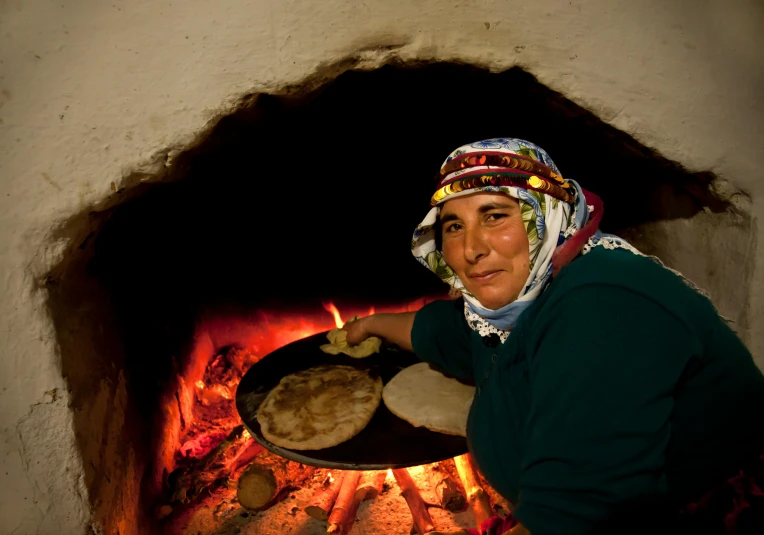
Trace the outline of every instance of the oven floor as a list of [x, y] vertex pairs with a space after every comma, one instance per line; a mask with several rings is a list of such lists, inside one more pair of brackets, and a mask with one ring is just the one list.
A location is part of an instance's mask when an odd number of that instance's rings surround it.
[[[311, 486], [294, 492], [288, 498], [265, 511], [254, 513], [247, 512], [235, 500], [235, 490], [231, 490], [223, 501], [216, 506], [202, 507], [193, 514], [190, 521], [179, 535], [322, 535], [326, 533], [327, 524], [309, 517], [302, 509], [312, 497], [314, 487], [322, 478], [323, 470], [318, 470]], [[394, 480], [388, 477], [384, 492], [375, 499], [362, 502], [350, 535], [409, 535], [412, 527], [412, 519], [409, 509]], [[471, 509], [455, 514], [432, 506], [429, 510], [436, 528], [443, 531], [476, 526]], [[430, 491], [427, 479], [421, 467], [410, 468], [410, 473], [426, 502], [435, 502], [435, 497]]]

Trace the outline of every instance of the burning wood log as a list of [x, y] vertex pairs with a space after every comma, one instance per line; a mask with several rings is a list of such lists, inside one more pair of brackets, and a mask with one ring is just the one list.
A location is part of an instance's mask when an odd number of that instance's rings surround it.
[[[383, 492], [386, 475], [386, 471], [368, 471], [360, 473], [354, 492], [352, 482], [348, 483], [347, 487], [343, 487], [348, 494], [343, 493], [341, 498], [335, 496], [337, 503], [331, 513], [329, 521], [328, 533], [349, 533], [359, 507], [362, 501], [374, 499]], [[321, 503], [322, 500], [334, 500], [331, 496], [333, 489], [328, 488], [319, 492], [311, 502], [311, 511], [305, 510], [309, 515], [320, 520], [324, 520], [323, 511], [329, 511], [324, 507], [312, 508], [313, 504]], [[350, 498], [350, 502], [347, 506], [339, 504]]]
[[[167, 533], [181, 533], [196, 510], [206, 504], [219, 503], [228, 492], [227, 482], [235, 481], [245, 465], [265, 449], [246, 433], [242, 433], [239, 440], [233, 440], [232, 436], [239, 435], [235, 428], [227, 440], [220, 444], [215, 455], [209, 456], [190, 467], [185, 468], [183, 474], [176, 481], [181, 482], [185, 479], [187, 483], [185, 486], [175, 486], [175, 500], [172, 505], [162, 504], [155, 509], [156, 518], [162, 519]], [[192, 472], [203, 467], [218, 466], [218, 468], [208, 471]]]
[[328, 520], [330, 513], [340, 491], [344, 477], [344, 473], [339, 471], [334, 478], [330, 474], [317, 490], [309, 503], [304, 510], [308, 515], [317, 520], [324, 521]]
[[239, 459], [243, 457], [250, 459], [262, 450], [262, 447], [253, 440], [242, 424], [234, 428], [222, 442], [198, 461], [177, 471], [172, 478], [171, 489], [171, 501], [177, 503], [186, 503], [192, 500], [207, 490], [217, 482], [224, 480], [237, 468], [241, 466]]
[[283, 499], [290, 490], [300, 487], [313, 473], [315, 468], [300, 464], [266, 452], [253, 461], [242, 474], [238, 482], [237, 496], [240, 504], [244, 507], [251, 510], [263, 510]]
[[365, 471], [362, 475], [355, 494], [361, 499], [358, 501], [362, 501], [374, 499], [383, 492], [385, 479], [387, 475], [387, 471]]
[[241, 452], [232, 464], [233, 469], [231, 473], [232, 476], [242, 468], [248, 464], [258, 455], [266, 449], [263, 446], [255, 441], [254, 439], [250, 439], [249, 443]]
[[427, 509], [427, 507], [407, 469], [394, 469], [393, 474], [399, 486], [402, 495], [406, 501], [411, 512], [414, 523], [415, 532], [421, 535], [431, 532], [435, 529], [432, 519]]
[[348, 532], [354, 520], [360, 500], [356, 500], [356, 493], [362, 473], [357, 471], [349, 471], [345, 473], [335, 504], [328, 519], [329, 524], [327, 530], [328, 533], [337, 533], [341, 535]]
[[490, 484], [485, 478], [482, 473], [478, 473], [481, 485], [488, 496], [490, 502], [494, 513], [500, 516], [504, 516], [507, 512], [511, 512], [513, 509], [513, 504], [508, 500], [499, 494]]
[[468, 502], [473, 511], [477, 526], [480, 526], [482, 523], [493, 515], [489, 499], [487, 494], [480, 484], [479, 479], [469, 454], [465, 454], [454, 459], [456, 467], [467, 495]]
[[[425, 466], [425, 470], [432, 489], [437, 498], [440, 505], [445, 509], [451, 512], [460, 512], [465, 510], [468, 505], [464, 494], [464, 490], [459, 480], [451, 475], [456, 470], [453, 461], [448, 460]], [[452, 466], [447, 466], [449, 462]]]

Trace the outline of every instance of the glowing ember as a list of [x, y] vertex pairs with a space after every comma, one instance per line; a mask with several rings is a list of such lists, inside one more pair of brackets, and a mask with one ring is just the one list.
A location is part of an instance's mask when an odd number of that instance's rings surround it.
[[200, 380], [197, 380], [195, 384], [197, 388], [202, 389], [206, 388], [205, 387], [204, 381]]
[[335, 324], [337, 328], [341, 328], [344, 326], [344, 322], [341, 317], [339, 311], [335, 305], [331, 302], [323, 304], [325, 310], [326, 310], [332, 314], [334, 318]]

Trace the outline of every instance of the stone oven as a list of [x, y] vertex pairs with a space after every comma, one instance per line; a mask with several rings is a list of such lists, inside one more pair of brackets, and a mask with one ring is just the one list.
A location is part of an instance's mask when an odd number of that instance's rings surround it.
[[[306, 515], [303, 507], [338, 475], [326, 470], [310, 471], [289, 467], [296, 491], [286, 491], [264, 511], [245, 510], [235, 499], [237, 479], [251, 461], [279, 462], [260, 450], [242, 428], [230, 401], [238, 380], [249, 365], [287, 343], [334, 327], [337, 312], [344, 318], [377, 310], [415, 310], [429, 299], [442, 298], [445, 288], [410, 257], [410, 233], [425, 212], [434, 174], [447, 152], [466, 141], [509, 135], [532, 140], [548, 150], [566, 177], [576, 178], [605, 202], [604, 230], [621, 234], [647, 254], [655, 254], [706, 289], [745, 340], [748, 330], [748, 289], [752, 274], [752, 218], [729, 190], [719, 195], [713, 173], [691, 173], [547, 87], [520, 67], [497, 73], [464, 64], [396, 61], [374, 70], [338, 65], [333, 76], [314, 77], [280, 91], [248, 95], [185, 149], [169, 154], [165, 167], [153, 174], [132, 174], [99, 209], [86, 209], [58, 230], [74, 244], [42, 281], [60, 352], [95, 534], [322, 533], [327, 525]], [[358, 488], [373, 490], [344, 529], [355, 533], [409, 533], [413, 519], [405, 505], [415, 490], [429, 503], [441, 500], [443, 480], [474, 502], [480, 476], [463, 472], [469, 464], [464, 459], [439, 467], [417, 467], [404, 474], [365, 474]], [[434, 525], [440, 529], [473, 525], [481, 503], [503, 513], [511, 507], [482, 482], [486, 500], [465, 512], [466, 501], [453, 510], [431, 508]], [[734, 289], [724, 283], [729, 280], [741, 281]]]

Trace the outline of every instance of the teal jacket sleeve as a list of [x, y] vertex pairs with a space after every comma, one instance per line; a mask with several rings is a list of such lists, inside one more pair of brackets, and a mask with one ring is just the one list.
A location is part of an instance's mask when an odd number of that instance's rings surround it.
[[471, 379], [473, 375], [470, 330], [464, 318], [464, 302], [460, 299], [452, 301], [435, 301], [425, 306], [416, 313], [411, 335], [412, 345], [415, 353], [421, 360], [435, 365], [452, 375], [460, 378]]
[[673, 392], [689, 359], [702, 351], [702, 346], [682, 322], [650, 298], [623, 288], [604, 285], [589, 285], [575, 288], [543, 306], [527, 343], [530, 356], [529, 377], [532, 394], [531, 407], [526, 429], [527, 441], [522, 462], [518, 503], [514, 515], [534, 535], [587, 533], [616, 510], [638, 498], [663, 496], [666, 491], [665, 454], [670, 434], [670, 416], [674, 405]]

